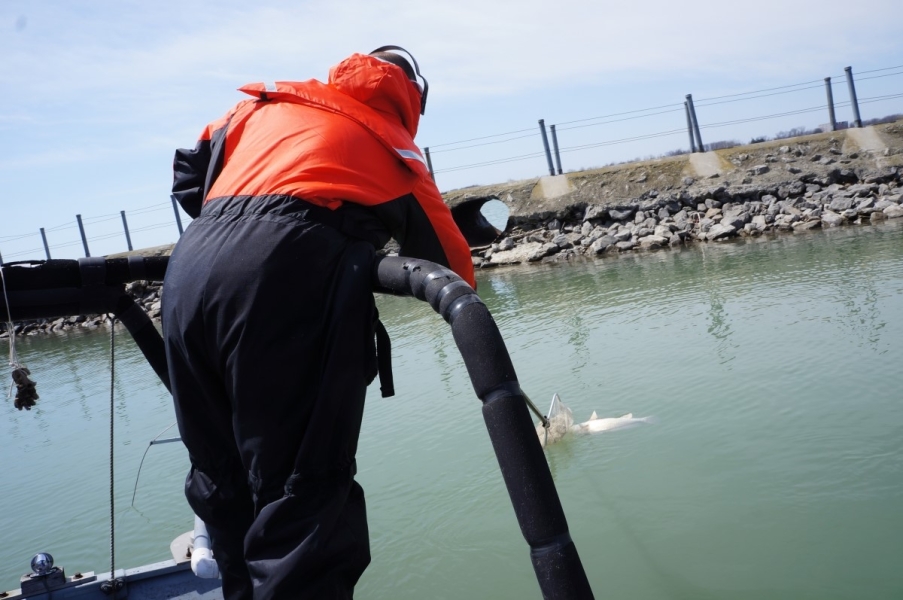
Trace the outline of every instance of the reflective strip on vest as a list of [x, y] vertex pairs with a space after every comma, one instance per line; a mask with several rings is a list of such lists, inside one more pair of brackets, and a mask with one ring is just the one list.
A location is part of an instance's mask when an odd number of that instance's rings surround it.
[[426, 163], [423, 157], [419, 153], [409, 150], [396, 148], [396, 150], [402, 158], [409, 159], [414, 159], [419, 161], [425, 165]]

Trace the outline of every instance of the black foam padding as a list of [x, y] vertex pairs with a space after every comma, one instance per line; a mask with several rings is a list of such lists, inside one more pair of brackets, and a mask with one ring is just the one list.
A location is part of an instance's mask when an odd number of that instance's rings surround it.
[[[81, 288], [85, 283], [83, 269], [78, 260], [56, 259], [44, 261], [23, 261], [3, 264], [3, 273], [8, 291], [73, 288]], [[109, 286], [139, 280], [163, 281], [168, 264], [169, 257], [144, 257], [141, 266], [137, 266], [136, 257], [107, 259], [96, 257], [80, 260], [88, 266], [87, 273], [101, 272], [100, 262], [104, 264], [102, 283]]]
[[[8, 291], [6, 295], [9, 299], [9, 312], [13, 321], [37, 319], [49, 319], [84, 314], [101, 314], [113, 311], [116, 297], [122, 292], [121, 288], [102, 286], [96, 286], [92, 291], [81, 288], [47, 289], [16, 291]], [[6, 319], [7, 311], [5, 297], [0, 294], [0, 318]]]
[[[452, 312], [449, 310], [453, 303], [464, 296], [473, 296], [472, 301], [482, 302], [469, 285], [462, 280], [459, 279], [449, 283], [439, 291], [434, 301], [434, 308], [447, 322], [452, 323]], [[457, 318], [457, 310], [453, 315]]]
[[130, 256], [128, 257], [105, 259], [107, 271], [105, 281], [108, 285], [119, 284], [140, 280], [157, 281], [163, 281], [169, 260], [169, 256], [147, 257]]
[[[423, 268], [427, 265], [421, 265], [420, 268], [414, 270], [411, 277], [412, 285], [415, 289], [415, 296], [420, 299], [427, 300], [433, 306], [437, 293], [450, 283], [454, 281], [461, 281], [461, 278], [455, 273], [449, 269], [445, 268], [441, 268], [434, 270], [428, 270], [429, 267]], [[436, 306], [432, 307], [436, 310]]]
[[531, 550], [531, 559], [544, 600], [592, 600], [594, 596], [574, 543], [568, 539], [553, 544], [549, 546]]
[[145, 261], [143, 257], [133, 255], [133, 256], [126, 257], [130, 276], [138, 280], [143, 280], [147, 278], [147, 275], [145, 265]]
[[531, 546], [541, 546], [568, 532], [567, 522], [546, 460], [523, 396], [507, 395], [489, 401], [483, 405], [483, 416], [524, 537]]
[[169, 256], [149, 257], [141, 257], [132, 256], [125, 258], [106, 259], [108, 273], [107, 284], [123, 283], [140, 280], [163, 281], [169, 260]]
[[88, 315], [97, 312], [106, 312], [111, 309], [96, 311], [96, 307], [105, 305], [110, 294], [104, 284], [106, 275], [106, 263], [103, 257], [87, 257], [78, 259], [79, 269], [81, 273], [81, 280], [82, 302], [78, 314]]
[[122, 294], [117, 300], [114, 314], [125, 326], [150, 365], [167, 389], [171, 391], [164, 343], [162, 338], [149, 317], [134, 301], [128, 294]]
[[78, 288], [81, 284], [81, 275], [77, 261], [73, 260], [56, 260], [43, 261], [24, 261], [3, 264], [3, 273], [7, 291], [33, 290], [55, 288]]
[[454, 339], [463, 359], [477, 396], [483, 399], [490, 390], [506, 382], [517, 382], [517, 376], [503, 339], [494, 320], [485, 305], [481, 303], [473, 303], [466, 306], [456, 314], [451, 325]]
[[410, 285], [410, 272], [406, 265], [411, 259], [396, 257], [377, 257], [374, 263], [373, 278], [374, 291], [382, 293], [405, 296], [413, 295]]
[[[5, 296], [0, 296], [0, 318], [16, 321], [25, 320], [55, 318], [79, 314], [82, 296], [80, 289], [74, 288], [62, 289], [9, 291]], [[6, 300], [8, 296], [10, 306], [7, 309]]]

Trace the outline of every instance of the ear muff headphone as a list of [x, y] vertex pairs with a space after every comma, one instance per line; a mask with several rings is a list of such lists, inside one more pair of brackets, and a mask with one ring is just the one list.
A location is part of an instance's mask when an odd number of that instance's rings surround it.
[[419, 70], [419, 66], [416, 60], [410, 52], [399, 46], [393, 45], [384, 45], [370, 52], [371, 55], [378, 52], [399, 51], [407, 54], [413, 64], [413, 67], [417, 77], [419, 77], [423, 82], [422, 86], [416, 81], [413, 82], [421, 87], [421, 115], [425, 114], [425, 108], [427, 100], [428, 90], [428, 82]]

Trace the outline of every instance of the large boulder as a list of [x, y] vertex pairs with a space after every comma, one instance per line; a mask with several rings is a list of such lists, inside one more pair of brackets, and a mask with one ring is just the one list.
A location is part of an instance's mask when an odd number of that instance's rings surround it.
[[732, 236], [736, 233], [736, 229], [730, 225], [719, 223], [711, 226], [706, 234], [706, 238], [710, 241], [720, 240]]
[[639, 239], [639, 242], [642, 249], [654, 249], [659, 248], [668, 244], [670, 238], [653, 234]]
[[757, 215], [752, 218], [751, 224], [755, 226], [759, 231], [764, 231], [767, 226], [766, 215]]
[[835, 212], [841, 212], [845, 210], [850, 209], [853, 205], [853, 199], [849, 197], [835, 197], [827, 208]]
[[[517, 264], [539, 259], [546, 255], [550, 249], [545, 246], [550, 246], [558, 250], [560, 250], [556, 244], [541, 244], [537, 242], [528, 242], [504, 251], [494, 251], [489, 258], [491, 264], [496, 265]], [[538, 258], [534, 258], [537, 253], [541, 254]]]
[[794, 231], [804, 231], [813, 229], [817, 228], [821, 226], [821, 221], [817, 219], [806, 221], [800, 221], [793, 224], [792, 227]]
[[623, 221], [629, 219], [633, 216], [637, 209], [628, 207], [629, 208], [617, 209], [609, 209], [609, 215], [612, 220], [619, 221]]
[[844, 217], [841, 215], [827, 209], [822, 215], [821, 219], [823, 224], [827, 226], [832, 227], [842, 225], [844, 221]]
[[609, 215], [609, 211], [606, 207], [599, 205], [589, 205], [586, 209], [583, 219], [584, 221], [588, 221], [592, 219], [606, 219]]
[[616, 245], [617, 249], [621, 252], [627, 251], [631, 250], [638, 245], [637, 241], [629, 240], [625, 241], [617, 242]]
[[591, 251], [596, 254], [604, 252], [610, 249], [617, 243], [615, 239], [608, 235], [603, 235], [603, 236], [594, 241], [590, 246]]

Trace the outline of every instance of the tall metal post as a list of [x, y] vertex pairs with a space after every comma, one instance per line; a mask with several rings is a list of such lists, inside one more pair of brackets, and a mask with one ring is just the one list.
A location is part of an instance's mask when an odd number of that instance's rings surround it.
[[556, 130], [556, 125], [552, 124], [550, 127], [554, 152], [555, 162], [557, 170], [557, 174], [561, 175], [562, 171], [561, 162]]
[[183, 233], [183, 229], [179, 212], [179, 207], [176, 199], [174, 195], [171, 195], [171, 199], [175, 216], [177, 226], [180, 237]]
[[47, 240], [45, 230], [43, 227], [40, 230], [40, 232], [42, 237], [44, 249], [45, 249], [45, 253], [47, 260], [51, 260], [51, 257]]
[[77, 214], [76, 217], [82, 240], [85, 253], [85, 257], [90, 257], [89, 249], [81, 216], [80, 214]]
[[851, 67], [849, 66], [844, 68], [846, 76], [850, 95], [850, 99], [854, 114], [854, 126], [858, 128], [862, 127], [862, 123], [859, 110], [853, 77]]
[[831, 77], [827, 77], [824, 79], [826, 88], [827, 99], [829, 115], [831, 131], [835, 131], [837, 128], [834, 107], [833, 95]]
[[429, 147], [425, 147], [424, 149], [427, 165], [432, 179], [435, 183], [435, 178], [433, 168], [431, 161], [431, 157]]
[[131, 240], [125, 212], [124, 210], [121, 211], [121, 216], [127, 243], [128, 250], [132, 252], [133, 248]]
[[688, 132], [690, 145], [690, 149], [691, 153], [695, 153], [697, 151], [694, 139], [694, 135], [693, 131], [692, 122], [690, 115], [689, 105], [687, 101], [684, 102]]
[[693, 128], [695, 134], [697, 146], [699, 152], [704, 152], [705, 150], [701, 137], [699, 126], [691, 94], [686, 94], [686, 101], [688, 105]]
[[546, 130], [544, 120], [540, 119], [538, 122], [540, 127], [543, 142], [548, 165], [550, 175], [554, 176], [555, 174]]

